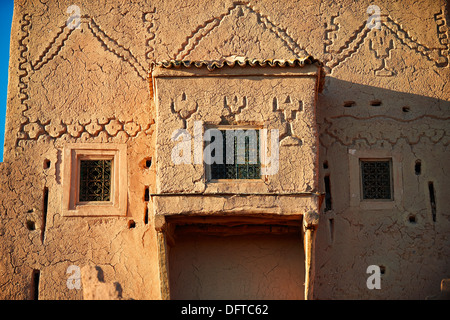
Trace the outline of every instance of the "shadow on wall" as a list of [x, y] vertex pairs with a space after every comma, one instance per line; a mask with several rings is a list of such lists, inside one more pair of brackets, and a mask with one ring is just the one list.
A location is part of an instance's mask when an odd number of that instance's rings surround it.
[[[327, 193], [324, 213], [321, 218], [317, 235], [316, 276], [315, 294], [321, 299], [345, 298], [358, 299], [422, 299], [438, 294], [440, 281], [448, 276], [450, 252], [447, 234], [450, 229], [449, 216], [446, 209], [450, 203], [448, 197], [449, 189], [446, 183], [450, 175], [448, 168], [448, 149], [450, 141], [450, 103], [445, 91], [441, 92], [442, 99], [430, 97], [436, 90], [429, 90], [430, 96], [387, 89], [389, 79], [385, 78], [382, 86], [376, 77], [370, 78], [374, 86], [353, 82], [327, 76], [323, 92], [319, 94], [317, 108], [320, 133], [320, 173], [321, 189]], [[390, 207], [376, 209], [372, 202], [366, 208], [358, 194], [355, 207], [351, 203], [353, 186], [361, 183], [358, 166], [352, 167], [350, 151], [362, 154], [378, 154], [389, 157], [400, 154], [400, 160], [395, 160], [401, 169], [401, 178], [393, 177], [393, 188], [401, 189], [400, 197], [394, 198]], [[367, 267], [374, 264], [382, 267], [381, 290], [370, 290], [366, 287]], [[357, 178], [351, 181], [351, 172], [355, 172]], [[328, 282], [333, 282], [334, 287], [326, 286]], [[424, 81], [423, 87], [430, 85]]]
[[386, 141], [393, 144], [403, 137], [410, 144], [417, 144], [422, 137], [430, 139], [431, 144], [440, 142], [448, 146], [449, 140], [450, 101], [416, 94], [408, 93], [360, 84], [342, 80], [327, 76], [324, 89], [318, 99], [318, 119], [322, 145], [328, 146], [332, 139], [346, 146], [352, 145], [356, 139], [365, 140], [368, 146], [376, 145], [381, 141]]

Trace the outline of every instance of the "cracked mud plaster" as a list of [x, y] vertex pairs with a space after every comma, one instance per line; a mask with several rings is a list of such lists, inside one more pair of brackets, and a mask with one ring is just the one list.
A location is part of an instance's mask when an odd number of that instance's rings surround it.
[[[314, 1], [289, 1], [284, 5], [267, 0], [236, 3], [232, 0], [173, 0], [169, 6], [166, 1], [77, 1], [81, 13], [80, 28], [69, 30], [66, 26], [72, 1], [16, 0], [11, 35], [11, 53], [4, 161], [0, 166], [0, 299], [30, 299], [33, 272], [39, 271], [39, 299], [83, 299], [83, 290], [67, 289], [69, 265], [102, 267], [106, 283], [120, 282], [123, 299], [162, 299], [155, 213], [234, 213], [296, 214], [315, 209], [314, 199], [300, 203], [294, 198], [201, 198], [188, 202], [181, 198], [154, 203], [143, 198], [146, 185], [151, 195], [157, 192], [283, 192], [324, 191], [324, 175], [329, 175], [333, 209], [321, 214], [315, 245], [314, 299], [423, 299], [438, 293], [440, 280], [449, 276], [450, 258], [448, 179], [450, 87], [448, 0], [376, 1], [382, 13], [380, 30], [366, 28], [368, 0]], [[280, 131], [282, 163], [279, 174], [257, 186], [245, 184], [218, 187], [204, 184], [204, 173], [199, 166], [176, 168], [168, 162], [170, 134], [174, 128], [193, 129], [193, 121], [206, 119], [215, 126], [224, 118], [231, 123], [265, 124]], [[128, 151], [127, 217], [63, 217], [61, 213], [62, 175], [63, 170], [62, 149], [67, 142], [126, 143]], [[262, 76], [256, 81], [235, 78], [179, 81], [166, 79], [166, 84], [159, 87], [150, 82], [153, 63], [170, 59], [206, 60], [232, 57], [291, 59], [311, 55], [323, 63], [326, 74], [323, 91], [314, 96], [315, 81], [270, 81]], [[225, 283], [244, 297], [254, 297], [257, 291], [264, 297], [301, 298], [302, 274], [296, 273], [303, 267], [302, 243], [284, 237], [290, 251], [279, 251], [276, 242], [269, 241], [255, 249], [255, 242], [246, 241], [243, 261], [231, 244], [214, 242], [232, 252], [238, 277], [255, 268], [262, 272], [254, 280], [269, 279], [277, 284], [283, 271], [297, 281], [284, 284], [288, 291], [262, 285], [239, 286], [239, 281]], [[350, 205], [349, 149], [400, 153], [402, 177], [400, 197], [390, 209], [372, 210]], [[203, 254], [218, 253], [200, 241], [196, 250], [173, 250], [169, 268], [189, 280], [178, 285], [173, 296], [210, 297], [211, 278], [198, 272], [202, 267], [209, 272], [211, 263]], [[384, 266], [380, 290], [368, 290], [366, 268], [371, 264]], [[185, 273], [178, 259], [192, 260], [197, 254], [203, 265], [187, 264], [192, 272]], [[428, 186], [431, 181], [435, 192], [435, 221], [432, 215]], [[44, 209], [44, 188], [48, 190], [48, 207]], [[417, 176], [414, 166], [420, 158], [421, 174]], [[153, 159], [151, 168], [142, 165], [149, 156]], [[277, 257], [270, 261], [261, 261], [264, 254]], [[302, 101], [302, 107], [282, 105]], [[153, 88], [161, 99], [153, 102]], [[135, 228], [129, 228], [129, 220], [135, 221]], [[191, 281], [196, 292], [188, 292]], [[156, 158], [155, 150], [166, 156]], [[180, 102], [184, 92], [187, 103]], [[318, 113], [310, 113], [314, 104]], [[157, 110], [156, 103], [166, 107]]]
[[[157, 128], [157, 137], [158, 161], [157, 165], [158, 185], [160, 192], [190, 192], [207, 188], [215, 188], [214, 185], [206, 186], [203, 166], [194, 163], [195, 154], [190, 154], [191, 164], [172, 165], [172, 148], [179, 142], [170, 140], [174, 131], [180, 128], [180, 111], [183, 105], [190, 110], [186, 128], [190, 136], [192, 152], [204, 152], [203, 147], [199, 150], [194, 147], [194, 123], [199, 120], [206, 125], [205, 128], [221, 126], [224, 106], [224, 101], [246, 97], [246, 106], [235, 115], [236, 128], [246, 129], [246, 125], [265, 125], [266, 130], [278, 130], [281, 141], [279, 168], [274, 174], [268, 176], [264, 185], [247, 185], [247, 191], [242, 186], [233, 188], [240, 188], [240, 192], [249, 192], [258, 188], [267, 192], [310, 192], [315, 190], [316, 173], [315, 164], [317, 158], [314, 96], [316, 79], [300, 75], [294, 80], [279, 78], [260, 79], [260, 77], [245, 76], [246, 70], [237, 70], [244, 78], [191, 77], [191, 78], [173, 76], [169, 78], [157, 75], [154, 81], [158, 87], [157, 102], [157, 120], [165, 125]], [[288, 95], [293, 97], [278, 110], [273, 110], [273, 98], [282, 97], [283, 103]], [[289, 142], [286, 126], [292, 127], [290, 134], [301, 138], [301, 141]], [[268, 138], [266, 155], [272, 149]], [[315, 67], [311, 67], [307, 72], [316, 72]], [[302, 170], [298, 170], [298, 161], [302, 163]], [[284, 108], [289, 115], [287, 119], [283, 114]], [[299, 101], [303, 102], [300, 112]], [[174, 103], [173, 109], [168, 107]], [[254, 94], [261, 91], [261, 95]], [[288, 110], [298, 110], [293, 112]]]

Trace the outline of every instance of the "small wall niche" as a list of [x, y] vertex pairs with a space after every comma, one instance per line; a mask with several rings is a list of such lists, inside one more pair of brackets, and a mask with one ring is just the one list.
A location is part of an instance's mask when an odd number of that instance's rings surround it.
[[152, 163], [152, 158], [150, 157], [145, 159], [144, 160], [144, 168], [149, 169], [151, 167]]
[[43, 214], [42, 218], [41, 235], [41, 239], [42, 243], [44, 243], [45, 237], [46, 224], [47, 220], [48, 207], [49, 195], [49, 191], [47, 187], [44, 187], [43, 196]]
[[328, 175], [324, 177], [325, 193], [325, 207], [324, 211], [328, 211], [332, 209], [332, 200], [331, 193], [330, 176]]
[[39, 290], [40, 274], [40, 270], [34, 269], [32, 272], [32, 276], [30, 289], [30, 299], [33, 300], [39, 300]]
[[414, 168], [415, 172], [416, 175], [420, 175], [421, 173], [421, 160], [416, 160]]
[[370, 105], [373, 106], [377, 107], [382, 105], [382, 101], [377, 99], [370, 101]]
[[27, 220], [26, 222], [26, 226], [29, 231], [34, 231], [36, 228], [35, 222], [31, 220]]
[[149, 188], [150, 187], [146, 186], [144, 192], [144, 201], [147, 201], [148, 202], [150, 198], [149, 193]]
[[386, 271], [386, 267], [382, 265], [379, 266], [381, 275], [384, 275]]
[[148, 212], [148, 208], [146, 205], [144, 216], [144, 221], [145, 225], [147, 225], [149, 221]]
[[356, 101], [344, 101], [343, 105], [345, 108], [349, 108], [354, 107], [356, 103], [354, 102]]
[[45, 159], [43, 163], [43, 168], [45, 169], [49, 169], [51, 165], [51, 161], [49, 159]]
[[136, 227], [136, 224], [134, 220], [129, 220], [128, 223], [128, 228], [131, 229]]
[[435, 191], [433, 182], [430, 181], [428, 184], [429, 194], [430, 202], [432, 217], [433, 222], [436, 222], [436, 206]]

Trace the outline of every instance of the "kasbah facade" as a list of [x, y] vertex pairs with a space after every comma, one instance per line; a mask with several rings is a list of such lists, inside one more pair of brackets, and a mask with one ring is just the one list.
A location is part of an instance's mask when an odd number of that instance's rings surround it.
[[[330, 1], [258, 0], [237, 3], [231, 0], [57, 1], [15, 0], [11, 39], [4, 159], [0, 166], [0, 299], [79, 299], [102, 298], [127, 299], [440, 299], [446, 295], [450, 270], [450, 187], [449, 152], [450, 135], [449, 2], [442, 0], [393, 1], [341, 0]], [[218, 139], [215, 133], [256, 132], [258, 162], [208, 164], [204, 157]], [[250, 136], [244, 150], [250, 155]], [[219, 151], [209, 154], [221, 160]]]

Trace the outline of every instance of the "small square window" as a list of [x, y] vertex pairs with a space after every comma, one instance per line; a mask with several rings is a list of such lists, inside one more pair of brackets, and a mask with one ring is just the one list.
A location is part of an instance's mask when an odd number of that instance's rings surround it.
[[[209, 166], [210, 172], [210, 179], [216, 180], [221, 179], [260, 179], [261, 175], [260, 148], [259, 135], [259, 130], [253, 130], [247, 131], [243, 129], [237, 129], [235, 130], [220, 130], [223, 146], [223, 154], [222, 163], [213, 163]], [[239, 148], [244, 148], [243, 152], [239, 152]], [[213, 137], [211, 144], [215, 141]], [[241, 133], [242, 138], [238, 137]]]
[[80, 160], [80, 172], [79, 195], [79, 202], [90, 201], [110, 201], [111, 195], [112, 160]]
[[73, 143], [75, 144], [67, 144], [64, 148], [63, 171], [63, 188], [62, 211], [64, 216], [125, 216], [127, 213], [127, 146], [123, 144]]
[[392, 198], [391, 166], [391, 160], [360, 160], [361, 172], [362, 199], [368, 199], [372, 200], [374, 199], [391, 200]]
[[403, 198], [402, 159], [402, 154], [388, 150], [378, 149], [366, 150], [368, 149], [348, 149], [349, 169], [349, 179], [350, 177], [349, 194], [350, 198], [349, 205], [364, 210], [389, 210], [402, 205]]

